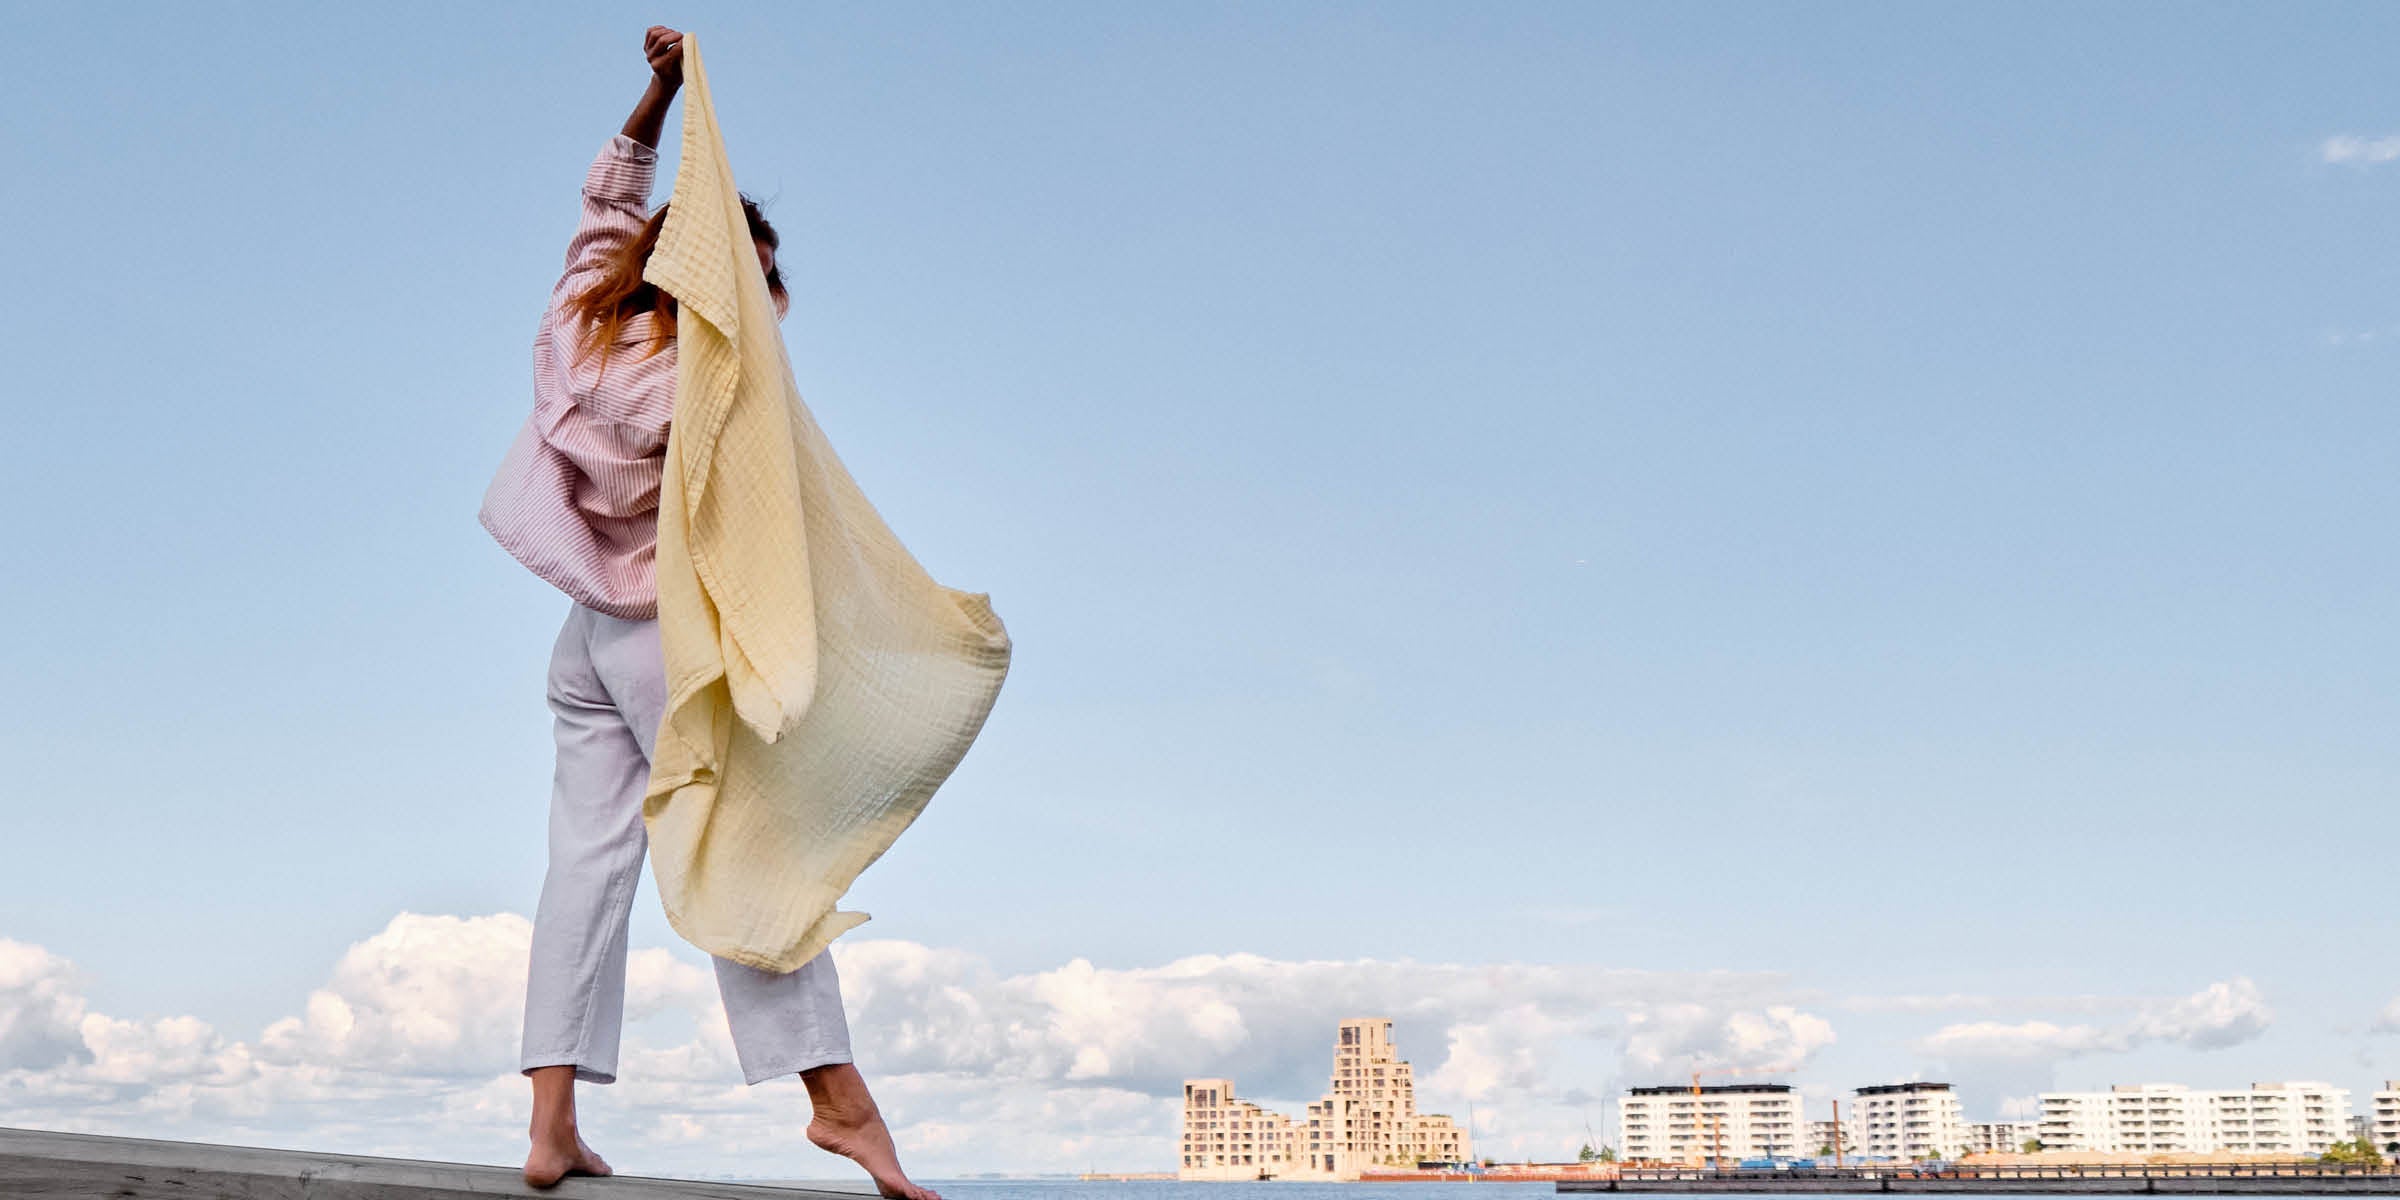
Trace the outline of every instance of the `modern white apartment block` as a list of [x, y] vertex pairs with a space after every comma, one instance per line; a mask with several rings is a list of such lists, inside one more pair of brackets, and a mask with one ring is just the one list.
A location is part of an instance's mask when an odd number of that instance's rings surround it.
[[1295, 1119], [1236, 1098], [1230, 1078], [1186, 1079], [1179, 1179], [1231, 1181], [1267, 1179], [1355, 1180], [1365, 1168], [1465, 1161], [1472, 1151], [1466, 1134], [1445, 1114], [1419, 1114], [1415, 1108], [1412, 1065], [1396, 1057], [1389, 1018], [1352, 1018], [1339, 1022], [1330, 1092]]
[[1907, 1159], [1929, 1156], [1950, 1157], [1964, 1152], [1968, 1141], [1960, 1101], [1948, 1083], [1910, 1082], [1857, 1088], [1854, 1122], [1860, 1151], [1863, 1155]]
[[2347, 1135], [2349, 1106], [2347, 1090], [2316, 1082], [2257, 1083], [2244, 1090], [2196, 1091], [2179, 1084], [2116, 1085], [2106, 1092], [2043, 1092], [2038, 1136], [2046, 1150], [2148, 1153], [2210, 1153], [2308, 1156], [2321, 1154]]
[[2037, 1122], [2001, 1122], [1972, 1122], [1965, 1126], [1965, 1148], [1968, 1153], [2020, 1153], [2026, 1142], [2038, 1137]]
[[2382, 1089], [2374, 1093], [2371, 1102], [2372, 1110], [2369, 1115], [2369, 1136], [2373, 1143], [2388, 1156], [2400, 1157], [2400, 1080], [2388, 1080]]
[[2319, 1082], [2254, 1083], [2249, 1090], [2211, 1093], [2214, 1142], [2208, 1149], [2232, 1153], [2320, 1155], [2347, 1137], [2349, 1090]]
[[1826, 1155], [1835, 1154], [1853, 1155], [1857, 1153], [1857, 1144], [1853, 1125], [1848, 1120], [1838, 1123], [1829, 1119], [1808, 1121], [1808, 1134], [1805, 1147], [1808, 1154]]
[[2208, 1096], [2177, 1084], [2114, 1085], [2109, 1091], [2044, 1093], [2040, 1095], [2041, 1115], [2036, 1135], [2048, 1151], [2181, 1153], [2202, 1151], [2210, 1145]]
[[1685, 1162], [1722, 1159], [1730, 1163], [1755, 1156], [1799, 1157], [1815, 1154], [1815, 1145], [1804, 1142], [1808, 1132], [1799, 1097], [1790, 1085], [1774, 1084], [1632, 1087], [1619, 1097], [1620, 1156], [1628, 1160]]

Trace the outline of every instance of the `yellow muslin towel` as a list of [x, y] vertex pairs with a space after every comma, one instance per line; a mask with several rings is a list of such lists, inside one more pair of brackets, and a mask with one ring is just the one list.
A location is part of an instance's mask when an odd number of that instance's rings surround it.
[[658, 611], [668, 694], [643, 807], [653, 869], [667, 916], [679, 935], [707, 952], [773, 972], [793, 971], [869, 915], [835, 908], [852, 881], [895, 841], [964, 756], [993, 706], [1010, 661], [1011, 641], [985, 596], [938, 585], [899, 542], [850, 477], [798, 395], [728, 162], [695, 38], [683, 36], [684, 110], [681, 159], [665, 223], [643, 276], [679, 301], [675, 410], [665, 451], [656, 548]]

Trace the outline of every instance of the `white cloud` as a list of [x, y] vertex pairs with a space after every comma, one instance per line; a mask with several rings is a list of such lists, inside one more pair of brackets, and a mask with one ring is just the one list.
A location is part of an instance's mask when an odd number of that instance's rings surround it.
[[[1589, 966], [1356, 960], [1281, 961], [1248, 954], [1193, 956], [1154, 966], [1104, 967], [1080, 958], [1050, 970], [1005, 974], [975, 955], [899, 941], [845, 940], [834, 947], [859, 1057], [912, 1167], [922, 1172], [1159, 1167], [1171, 1157], [1182, 1078], [1232, 1075], [1243, 1094], [1288, 1104], [1323, 1093], [1334, 1023], [1343, 1016], [1390, 1015], [1404, 1053], [1418, 1064], [1423, 1106], [1459, 1115], [1472, 1102], [1484, 1145], [1496, 1153], [1559, 1154], [1582, 1142], [1580, 1109], [1624, 1083], [1695, 1064], [1762, 1071], [1802, 1061], [1833, 1038], [1827, 1022], [1792, 1006], [1789, 982], [1774, 973], [1660, 973]], [[139, 1022], [90, 1012], [70, 962], [39, 947], [0, 941], [0, 1123], [497, 1162], [519, 1155], [529, 1091], [514, 1069], [530, 923], [514, 913], [461, 918], [405, 913], [346, 951], [321, 985], [251, 1040], [232, 1039], [191, 1016]], [[624, 1171], [721, 1174], [735, 1161], [757, 1176], [848, 1176], [852, 1172], [799, 1137], [807, 1109], [796, 1079], [743, 1087], [706, 960], [682, 947], [637, 949], [629, 958], [626, 1038], [617, 1086], [584, 1089], [580, 1109], [594, 1142]]]
[[372, 1066], [394, 1074], [474, 1075], [514, 1054], [522, 1010], [531, 922], [515, 914], [468, 918], [401, 913], [381, 933], [349, 948], [327, 984], [309, 995], [302, 1015], [272, 1023], [260, 1038], [260, 1057], [275, 1063], [353, 1067]]
[[2146, 1046], [2166, 1045], [2192, 1051], [2218, 1050], [2253, 1040], [2265, 1032], [2274, 1017], [2253, 981], [2239, 977], [2213, 984], [2181, 999], [2143, 1002], [2132, 1015], [2116, 1022], [2062, 1024], [2041, 1020], [2015, 1022], [1983, 1021], [1949, 1024], [1913, 1044], [1917, 1052], [1942, 1063], [1943, 1074], [1977, 1105], [2040, 1091], [2053, 1087], [2058, 1063], [2087, 1056], [2124, 1053]]
[[2273, 1016], [2256, 985], [2245, 977], [2215, 983], [2189, 996], [2169, 1002], [2154, 1003], [2125, 1022], [2108, 1026], [2081, 1024], [2063, 1026], [2039, 1020], [2016, 1023], [1978, 1022], [1947, 1025], [1916, 1044], [1921, 1053], [1944, 1058], [2062, 1059], [2102, 1053], [2119, 1053], [2149, 1043], [2174, 1043], [2193, 1050], [2219, 1049], [2248, 1041], [2265, 1032]]
[[[922, 1172], [1159, 1167], [1171, 1156], [1182, 1078], [1230, 1075], [1242, 1094], [1287, 1111], [1324, 1091], [1333, 1023], [1344, 1016], [1392, 1016], [1403, 1052], [1417, 1064], [1422, 1107], [1463, 1118], [1471, 1104], [1482, 1150], [1511, 1156], [1569, 1154], [1625, 1084], [1801, 1075], [1837, 1039], [1816, 998], [1773, 973], [1639, 971], [1586, 965], [1275, 959], [1245, 954], [1193, 956], [1155, 965], [1105, 967], [1080, 958], [1048, 970], [1006, 973], [974, 954], [900, 941], [860, 939], [835, 945], [858, 1053], [911, 1166]], [[39, 947], [0, 940], [0, 1123], [499, 1162], [520, 1154], [529, 1090], [514, 1069], [530, 923], [514, 913], [462, 918], [404, 913], [341, 955], [324, 982], [251, 1040], [229, 1036], [190, 1016], [137, 1021], [90, 1011], [72, 963]], [[850, 1170], [800, 1139], [807, 1104], [796, 1079], [743, 1087], [706, 960], [679, 945], [631, 954], [621, 1084], [584, 1090], [583, 1114], [594, 1141], [628, 1172], [724, 1174], [731, 1162], [760, 1177], [850, 1176]], [[1983, 1105], [2039, 1091], [2055, 1062], [2156, 1044], [2210, 1051], [2259, 1038], [2274, 1016], [2252, 981], [2233, 977], [2179, 998], [2136, 1003], [2120, 1020], [1977, 1020], [1946, 1025], [1912, 1046]], [[1835, 998], [1849, 1012], [2009, 1007], [1988, 995]], [[2065, 997], [2063, 1010], [2127, 1005], [2121, 997]], [[2400, 1000], [2378, 1024], [2400, 1032]]]
[[[835, 945], [857, 1053], [914, 1171], [1154, 1169], [1170, 1162], [1182, 1078], [1230, 1075], [1240, 1093], [1288, 1112], [1325, 1090], [1333, 1023], [1345, 1016], [1391, 1016], [1403, 1053], [1418, 1065], [1420, 1105], [1474, 1121], [1481, 1151], [1511, 1156], [1571, 1154], [1591, 1119], [1605, 1138], [1609, 1097], [1626, 1084], [1802, 1074], [1837, 1038], [1823, 1011], [2021, 1010], [2037, 1002], [1968, 994], [1822, 998], [1767, 972], [1651, 972], [1589, 965], [1273, 959], [1247, 954], [1193, 956], [1155, 965], [1107, 967], [1080, 958], [1051, 969], [1007, 974], [973, 953], [900, 941], [853, 939]], [[461, 918], [404, 913], [342, 955], [319, 986], [251, 1040], [229, 1036], [190, 1016], [136, 1021], [90, 1011], [72, 963], [40, 947], [0, 940], [0, 1123], [502, 1163], [521, 1155], [529, 1088], [514, 1069], [530, 923], [514, 913]], [[581, 1092], [587, 1133], [621, 1170], [638, 1173], [851, 1178], [853, 1170], [805, 1143], [806, 1097], [795, 1079], [743, 1087], [706, 959], [679, 945], [631, 953], [620, 1084]], [[1946, 1025], [1910, 1048], [1941, 1065], [1979, 1107], [2040, 1091], [2056, 1061], [2156, 1044], [2210, 1051], [2260, 1037], [2273, 1016], [2252, 981], [2235, 977], [2170, 1001], [2084, 995], [2039, 1002], [2058, 1011], [2132, 1010], [2116, 1020], [1982, 1020]], [[2378, 1025], [2400, 1033], [2400, 999]]]
[[0, 938], [0, 1070], [15, 1068], [50, 1068], [86, 1054], [80, 1031], [85, 1006], [71, 964], [39, 946]]
[[1774, 1006], [1762, 1011], [1715, 1012], [1697, 1005], [1679, 1005], [1635, 1015], [1626, 1060], [1655, 1074], [1674, 1064], [1676, 1070], [1731, 1075], [1787, 1074], [1799, 1070], [1813, 1054], [1836, 1040], [1829, 1022], [1787, 1006]]
[[2328, 164], [2342, 164], [2362, 166], [2380, 165], [2400, 158], [2400, 135], [2389, 135], [2371, 138], [2354, 135], [2337, 135], [2326, 138], [2320, 145], [2321, 160]]
[[2218, 1049], [2237, 1045], [2262, 1035], [2274, 1017], [2257, 986], [2247, 978], [2240, 977], [2212, 984], [2199, 992], [2158, 1009], [2142, 1013], [2133, 1023], [2133, 1034], [2138, 1040], [2173, 1042], [2195, 1050]]
[[2381, 1012], [2375, 1019], [2370, 1028], [2373, 1033], [2400, 1033], [2400, 996], [2396, 996]]
[[1097, 1084], [1171, 1096], [1190, 1075], [1232, 1076], [1244, 1095], [1314, 1099], [1324, 1088], [1332, 1023], [1341, 1016], [1390, 1015], [1404, 1048], [1429, 1075], [1433, 1049], [1463, 1057], [1449, 1076], [1466, 1086], [1490, 1073], [1521, 1079], [1524, 1072], [1465, 1060], [1524, 1060], [1563, 1040], [1612, 1040], [1625, 1035], [1627, 1015], [1683, 1003], [1720, 1014], [1773, 1001], [1788, 990], [1780, 976], [1723, 972], [1682, 974], [1534, 964], [1463, 965], [1373, 960], [1273, 960], [1254, 955], [1194, 956], [1152, 967], [1101, 968], [1079, 959], [1051, 971], [1001, 977], [974, 956], [901, 942], [862, 941], [836, 947], [854, 1032], [874, 1061], [896, 1071], [972, 1071], [1004, 1081]]
[[2053, 1059], [2130, 1048], [2122, 1035], [2088, 1025], [2061, 1026], [2045, 1021], [2007, 1023], [1985, 1021], [1948, 1025], [1917, 1043], [1919, 1052], [1938, 1057], [2005, 1058], [2034, 1058]]

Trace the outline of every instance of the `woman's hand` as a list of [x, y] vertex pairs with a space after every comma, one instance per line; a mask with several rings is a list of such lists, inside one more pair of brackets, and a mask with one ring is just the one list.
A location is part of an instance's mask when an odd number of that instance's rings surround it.
[[663, 26], [652, 26], [646, 31], [644, 41], [644, 54], [657, 82], [670, 92], [679, 89], [682, 79], [682, 34], [677, 30]]
[[644, 54], [654, 76], [621, 130], [624, 135], [646, 146], [655, 148], [662, 130], [666, 111], [682, 82], [682, 33], [664, 26], [651, 26], [644, 35]]

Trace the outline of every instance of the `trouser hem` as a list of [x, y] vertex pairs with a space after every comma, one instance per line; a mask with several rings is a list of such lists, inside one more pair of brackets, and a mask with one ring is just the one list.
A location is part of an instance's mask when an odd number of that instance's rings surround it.
[[520, 1074], [530, 1075], [532, 1071], [540, 1068], [561, 1065], [569, 1065], [575, 1068], [575, 1077], [578, 1082], [603, 1085], [616, 1083], [617, 1073], [587, 1066], [572, 1056], [536, 1057], [525, 1058], [520, 1065]]
[[745, 1083], [753, 1086], [771, 1079], [823, 1066], [853, 1062], [852, 1053], [845, 1049], [838, 1050], [828, 1049], [790, 1059], [773, 1066], [745, 1072]]

